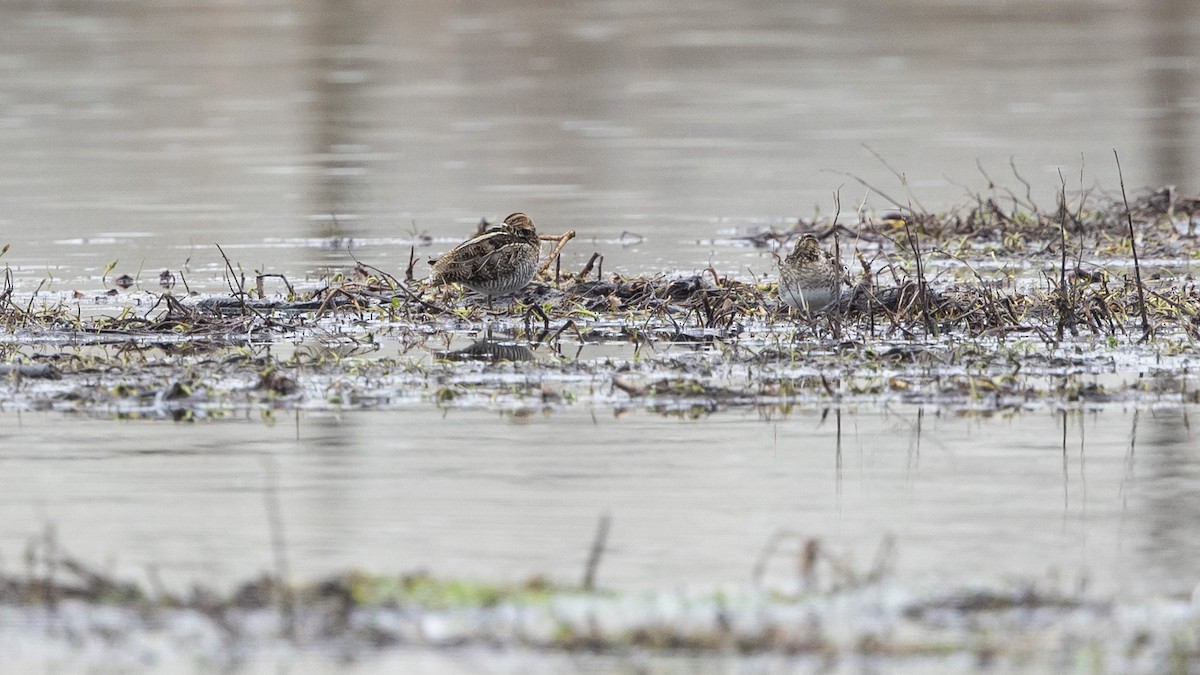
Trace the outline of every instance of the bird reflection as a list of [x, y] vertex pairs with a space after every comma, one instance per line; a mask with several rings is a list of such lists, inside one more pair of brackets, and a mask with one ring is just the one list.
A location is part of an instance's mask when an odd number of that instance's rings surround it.
[[439, 357], [454, 361], [515, 362], [530, 361], [534, 359], [534, 354], [530, 349], [522, 345], [481, 338], [465, 348], [443, 352], [437, 352]]

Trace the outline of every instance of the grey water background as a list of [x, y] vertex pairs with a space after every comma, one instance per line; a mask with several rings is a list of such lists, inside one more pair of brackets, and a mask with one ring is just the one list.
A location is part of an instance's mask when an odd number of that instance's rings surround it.
[[[753, 412], [728, 412], [695, 421], [571, 408], [540, 417], [518, 419], [484, 411], [414, 410], [342, 414], [306, 413], [270, 426], [256, 419], [187, 425], [78, 419], [42, 414], [0, 414], [5, 489], [0, 499], [0, 533], [12, 568], [29, 536], [51, 521], [65, 549], [139, 578], [153, 570], [173, 588], [195, 580], [218, 584], [273, 567], [267, 486], [277, 484], [292, 572], [302, 579], [350, 567], [385, 573], [426, 569], [442, 574], [516, 583], [540, 574], [566, 584], [580, 580], [598, 516], [610, 512], [613, 529], [599, 577], [604, 586], [629, 590], [704, 588], [748, 584], [761, 548], [780, 529], [822, 539], [827, 549], [865, 572], [886, 535], [897, 538], [896, 579], [915, 588], [1031, 579], [1066, 592], [1081, 585], [1110, 592], [1189, 592], [1196, 580], [1200, 543], [1193, 534], [1200, 509], [1196, 444], [1182, 410], [1074, 412], [1065, 417], [1049, 412], [978, 416], [884, 409], [843, 412], [840, 441], [834, 418], [813, 410], [770, 421]], [[793, 579], [795, 543], [788, 543], [766, 569], [772, 583]]]
[[[399, 273], [420, 233], [432, 237], [416, 255], [434, 255], [486, 217], [524, 210], [546, 231], [577, 230], [563, 265], [581, 265], [594, 250], [606, 255], [606, 268], [633, 273], [717, 267], [735, 274], [770, 272], [769, 253], [718, 243], [736, 231], [833, 211], [833, 192], [841, 188], [844, 209], [889, 206], [852, 176], [906, 200], [906, 190], [867, 146], [905, 175], [913, 197], [928, 208], [948, 208], [987, 186], [978, 168], [1022, 193], [1009, 161], [1033, 184], [1034, 199], [1049, 205], [1060, 181], [1116, 190], [1115, 147], [1130, 186], [1173, 184], [1194, 192], [1200, 127], [1200, 9], [1195, 2], [533, 2], [357, 1], [225, 2], [14, 0], [0, 4], [0, 236], [17, 288], [102, 293], [107, 266], [152, 284], [160, 269], [185, 270], [193, 289], [222, 290], [220, 243], [237, 264], [302, 280], [362, 260]], [[843, 411], [842, 437], [819, 410], [766, 419], [757, 412], [725, 412], [697, 421], [574, 407], [522, 420], [484, 411], [438, 411], [431, 407], [389, 412], [300, 412], [271, 424], [257, 418], [196, 424], [99, 420], [44, 413], [0, 413], [0, 550], [9, 569], [48, 522], [69, 551], [138, 577], [152, 565], [170, 583], [228, 583], [272, 566], [263, 486], [275, 476], [294, 575], [305, 578], [348, 567], [520, 580], [536, 573], [571, 582], [579, 576], [598, 515], [610, 511], [615, 524], [600, 583], [623, 589], [746, 583], [760, 546], [781, 528], [816, 537], [865, 566], [884, 535], [896, 535], [900, 578], [919, 584], [969, 583], [1029, 576], [1128, 592], [1188, 592], [1197, 581], [1198, 458], [1186, 408], [1104, 409], [1062, 417], [1049, 409], [995, 417], [888, 407]]]

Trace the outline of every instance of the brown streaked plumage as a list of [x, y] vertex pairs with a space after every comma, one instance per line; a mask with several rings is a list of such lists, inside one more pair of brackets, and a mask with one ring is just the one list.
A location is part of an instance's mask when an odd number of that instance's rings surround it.
[[841, 288], [841, 269], [832, 256], [822, 251], [818, 240], [812, 235], [804, 235], [790, 254], [779, 263], [780, 277], [778, 292], [781, 299], [791, 307], [812, 314], [828, 307], [839, 299]]
[[531, 281], [537, 270], [540, 253], [540, 242], [532, 220], [524, 213], [515, 213], [508, 216], [501, 225], [490, 229], [460, 244], [434, 261], [430, 281], [432, 286], [450, 283], [458, 283], [489, 298], [511, 294], [521, 290]]

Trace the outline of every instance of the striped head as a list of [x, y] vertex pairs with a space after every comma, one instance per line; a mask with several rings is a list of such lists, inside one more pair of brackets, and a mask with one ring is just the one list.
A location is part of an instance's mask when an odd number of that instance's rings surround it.
[[517, 212], [507, 216], [504, 220], [504, 227], [518, 233], [524, 231], [536, 233], [535, 227], [532, 220], [526, 214]]
[[819, 242], [817, 238], [810, 234], [806, 234], [801, 239], [787, 258], [788, 262], [796, 263], [801, 262], [815, 262], [821, 259], [821, 250]]

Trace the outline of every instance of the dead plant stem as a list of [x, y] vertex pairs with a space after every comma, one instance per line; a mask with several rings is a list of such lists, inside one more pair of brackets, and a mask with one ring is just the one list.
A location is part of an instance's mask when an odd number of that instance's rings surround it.
[[1145, 342], [1149, 339], [1151, 331], [1146, 308], [1144, 287], [1141, 274], [1134, 228], [1121, 168], [1118, 151], [1114, 148], [1114, 156], [1118, 170], [1119, 179], [1130, 240], [1131, 251], [1134, 263], [1136, 285], [1138, 293], [1138, 303], [1143, 332], [1141, 341]]
[[587, 592], [594, 591], [596, 576], [605, 548], [611, 525], [611, 515], [607, 512], [601, 515], [589, 553], [582, 583], [583, 590]]

